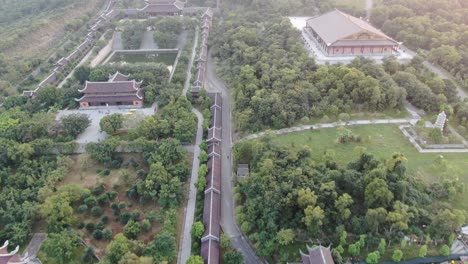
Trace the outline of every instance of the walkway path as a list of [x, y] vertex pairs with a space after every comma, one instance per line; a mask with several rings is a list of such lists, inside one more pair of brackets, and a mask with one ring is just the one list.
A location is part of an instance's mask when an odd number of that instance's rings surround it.
[[47, 234], [45, 233], [35, 233], [32, 238], [27, 247], [23, 252], [22, 256], [25, 257], [27, 252], [27, 256], [32, 259], [36, 258], [38, 252], [42, 244], [46, 239], [47, 238]]
[[197, 190], [195, 184], [198, 178], [200, 149], [199, 146], [203, 139], [203, 131], [202, 127], [203, 121], [203, 116], [197, 109], [192, 109], [192, 113], [196, 114], [198, 120], [196, 140], [194, 148], [192, 170], [189, 186], [189, 195], [187, 205], [185, 211], [185, 219], [180, 239], [179, 246], [179, 250], [178, 259], [177, 263], [182, 264], [186, 263], [191, 254], [191, 229], [194, 222], [194, 218], [196, 203], [196, 198]]
[[370, 20], [371, 12], [373, 5], [373, 0], [366, 0], [366, 19], [369, 21]]
[[198, 28], [195, 33], [194, 42], [192, 49], [192, 54], [189, 63], [190, 66], [187, 72], [186, 79], [184, 84], [184, 88], [182, 94], [182, 95], [186, 96], [187, 93], [190, 86], [190, 83], [192, 75], [192, 66], [195, 59], [196, 54], [196, 50], [198, 46], [198, 39], [199, 33]]
[[113, 35], [113, 39], [112, 48], [113, 52], [115, 50], [123, 50], [124, 48], [122, 40], [122, 32], [118, 31], [115, 31]]
[[306, 125], [286, 128], [278, 130], [275, 130], [267, 132], [261, 132], [253, 134], [246, 136], [238, 141], [243, 141], [247, 140], [256, 139], [263, 136], [268, 133], [272, 133], [278, 135], [285, 134], [293, 132], [297, 132], [314, 129], [329, 128], [339, 127], [344, 126], [365, 125], [386, 124], [402, 124], [409, 123], [414, 124], [420, 119], [410, 118], [405, 118], [401, 119], [387, 119], [365, 120], [359, 120], [344, 122], [336, 122], [324, 124], [310, 125]]
[[150, 30], [146, 31], [145, 31], [143, 35], [142, 40], [140, 47], [140, 49], [158, 49], [158, 45], [157, 44], [154, 40], [153, 33], [154, 35], [154, 31]]
[[208, 56], [207, 67], [208, 90], [213, 91], [218, 91], [222, 93], [223, 102], [222, 109], [222, 140], [221, 144], [222, 152], [222, 170], [221, 197], [222, 201], [221, 220], [221, 225], [224, 232], [226, 234], [232, 239], [232, 246], [241, 252], [244, 258], [244, 263], [250, 264], [257, 263], [262, 263], [262, 261], [258, 259], [248, 241], [241, 232], [235, 220], [235, 206], [233, 196], [232, 158], [231, 152], [232, 148], [232, 120], [229, 93], [225, 84], [215, 73], [213, 62], [210, 51]]
[[[203, 130], [202, 126], [203, 122], [203, 115], [196, 109], [192, 107], [192, 111], [197, 117], [198, 121], [195, 145], [193, 155], [192, 172], [189, 185], [189, 192], [187, 204], [185, 211], [185, 218], [179, 243], [178, 264], [185, 264], [190, 256], [191, 254], [191, 229], [193, 224], [196, 204], [196, 198], [197, 190], [195, 187], [198, 177], [200, 148], [199, 147], [203, 139]], [[194, 40], [194, 44], [192, 50], [192, 54], [189, 63], [187, 71], [186, 79], [182, 93], [185, 97], [190, 86], [191, 72], [196, 52], [196, 48], [198, 44], [198, 29], [197, 29]]]

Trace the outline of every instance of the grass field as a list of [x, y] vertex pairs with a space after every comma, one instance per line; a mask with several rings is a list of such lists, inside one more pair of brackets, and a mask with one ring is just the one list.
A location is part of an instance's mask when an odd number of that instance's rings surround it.
[[[314, 158], [320, 160], [326, 150], [333, 150], [335, 153], [335, 159], [341, 164], [345, 164], [356, 158], [355, 147], [362, 146], [379, 158], [387, 159], [395, 152], [401, 152], [408, 158], [407, 169], [409, 175], [426, 182], [440, 181], [445, 178], [453, 179], [457, 178], [466, 185], [468, 185], [468, 153], [446, 153], [442, 154], [424, 153], [419, 153], [406, 139], [396, 125], [365, 125], [363, 126], [349, 127], [350, 130], [363, 138], [363, 142], [357, 143], [340, 144], [336, 143], [337, 136], [337, 129], [325, 129], [300, 132], [278, 136], [274, 139], [281, 143], [296, 147], [305, 145], [309, 146], [312, 150]], [[454, 207], [461, 208], [468, 210], [468, 191], [463, 194], [458, 196], [452, 203]]]

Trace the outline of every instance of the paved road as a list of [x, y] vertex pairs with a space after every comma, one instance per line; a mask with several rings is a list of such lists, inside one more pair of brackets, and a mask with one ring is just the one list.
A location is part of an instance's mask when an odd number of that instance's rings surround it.
[[182, 264], [186, 263], [191, 254], [191, 230], [194, 220], [194, 216], [196, 204], [196, 197], [197, 191], [195, 185], [198, 177], [200, 148], [199, 147], [203, 139], [203, 131], [202, 127], [203, 121], [203, 115], [197, 110], [193, 107], [192, 112], [196, 114], [198, 119], [196, 142], [194, 148], [192, 171], [189, 187], [189, 196], [186, 209], [185, 210], [185, 219], [181, 236], [179, 244], [179, 250], [178, 259], [177, 263]]
[[190, 66], [187, 72], [186, 79], [184, 86], [184, 88], [182, 94], [185, 97], [190, 86], [190, 83], [192, 74], [191, 72], [193, 63], [195, 59], [196, 51], [198, 44], [198, 37], [199, 33], [198, 28], [195, 33], [194, 42], [192, 49], [192, 54], [189, 63]]
[[207, 73], [208, 87], [210, 91], [216, 90], [221, 92], [223, 100], [222, 119], [222, 151], [222, 184], [221, 197], [222, 201], [221, 220], [221, 225], [224, 232], [226, 234], [232, 239], [232, 246], [241, 252], [244, 258], [244, 262], [248, 264], [258, 263], [262, 263], [256, 256], [252, 248], [243, 236], [235, 220], [235, 208], [233, 196], [233, 185], [231, 152], [232, 146], [232, 121], [229, 93], [223, 81], [215, 74], [211, 51], [209, 53], [207, 67]]
[[[196, 115], [198, 120], [196, 140], [194, 148], [192, 171], [189, 186], [189, 195], [187, 205], [185, 211], [185, 218], [179, 244], [178, 264], [185, 264], [190, 256], [191, 254], [191, 230], [194, 220], [196, 201], [196, 196], [197, 192], [195, 185], [198, 177], [200, 148], [199, 147], [203, 139], [203, 130], [202, 126], [203, 122], [203, 115], [196, 109], [192, 107], [192, 112]], [[190, 59], [183, 91], [181, 95], [185, 96], [190, 86], [191, 71], [195, 56], [198, 42], [198, 29], [197, 29], [192, 50], [192, 54]]]

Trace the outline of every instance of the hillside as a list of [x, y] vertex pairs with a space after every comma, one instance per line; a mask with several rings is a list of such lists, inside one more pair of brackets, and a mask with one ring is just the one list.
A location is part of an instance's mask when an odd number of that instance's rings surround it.
[[67, 40], [73, 38], [78, 31], [94, 16], [103, 5], [106, 0], [26, 0], [22, 1], [6, 0], [2, 0], [0, 7], [0, 65], [2, 65], [2, 71], [0, 71], [0, 94], [5, 95], [11, 94], [15, 92], [14, 88], [23, 78], [29, 74], [41, 63], [54, 53], [58, 47], [62, 46]]

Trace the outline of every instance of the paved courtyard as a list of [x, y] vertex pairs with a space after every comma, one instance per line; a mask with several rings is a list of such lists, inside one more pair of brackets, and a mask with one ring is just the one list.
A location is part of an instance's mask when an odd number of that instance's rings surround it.
[[57, 120], [64, 116], [72, 114], [84, 114], [88, 115], [91, 120], [90, 126], [82, 133], [77, 137], [76, 142], [79, 144], [85, 144], [91, 142], [98, 142], [105, 139], [108, 135], [104, 132], [100, 131], [99, 122], [104, 116], [118, 113], [130, 115], [128, 114], [138, 115], [149, 116], [155, 114], [154, 108], [139, 108], [110, 106], [108, 107], [94, 107], [91, 109], [83, 109], [63, 110], [59, 111], [56, 117]]

